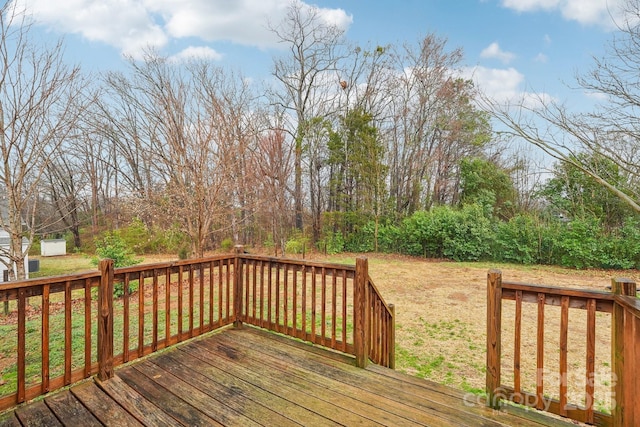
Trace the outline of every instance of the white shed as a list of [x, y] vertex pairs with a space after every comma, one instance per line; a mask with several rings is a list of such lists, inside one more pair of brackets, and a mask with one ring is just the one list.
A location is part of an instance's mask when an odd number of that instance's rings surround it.
[[66, 239], [45, 239], [41, 241], [41, 256], [53, 256], [66, 255]]

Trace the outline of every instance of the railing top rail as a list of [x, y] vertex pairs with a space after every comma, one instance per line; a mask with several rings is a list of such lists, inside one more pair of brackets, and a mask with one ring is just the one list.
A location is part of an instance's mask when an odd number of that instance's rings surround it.
[[624, 308], [632, 312], [635, 316], [640, 318], [640, 299], [632, 296], [620, 295], [614, 295], [615, 302]]
[[81, 281], [92, 278], [100, 278], [100, 271], [90, 271], [90, 272], [67, 275], [52, 276], [40, 278], [28, 279], [20, 281], [5, 282], [0, 284], [0, 292], [15, 290], [23, 288], [29, 288], [62, 283]]
[[543, 293], [553, 295], [574, 297], [590, 299], [594, 298], [599, 300], [614, 301], [614, 294], [610, 292], [605, 291], [581, 289], [577, 289], [553, 286], [513, 282], [502, 281], [502, 289], [538, 293]]
[[382, 303], [388, 313], [391, 314], [391, 310], [389, 306], [382, 296], [382, 295], [373, 281], [369, 275], [367, 278], [369, 284], [373, 289], [378, 298]]
[[210, 257], [194, 259], [178, 260], [154, 263], [133, 265], [134, 266], [121, 267], [114, 269], [114, 274], [119, 275], [127, 273], [146, 271], [150, 271], [158, 269], [162, 269], [197, 264], [203, 264], [214, 261], [217, 261], [235, 258], [235, 254], [226, 254], [224, 255], [218, 255]]
[[319, 261], [312, 261], [293, 258], [285, 258], [264, 256], [260, 255], [244, 254], [240, 254], [240, 258], [260, 261], [264, 261], [282, 264], [287, 264], [291, 265], [312, 267], [343, 270], [355, 272], [355, 265], [342, 264], [338, 263], [330, 263]]

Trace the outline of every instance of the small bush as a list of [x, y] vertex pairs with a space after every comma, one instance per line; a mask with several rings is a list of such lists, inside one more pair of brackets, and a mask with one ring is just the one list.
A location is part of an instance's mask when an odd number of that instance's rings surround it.
[[322, 251], [326, 251], [327, 254], [335, 254], [342, 253], [344, 249], [345, 243], [341, 233], [339, 232], [335, 233], [331, 232], [327, 232], [323, 238], [317, 244], [318, 249]]
[[[135, 258], [120, 235], [115, 232], [109, 232], [101, 239], [96, 241], [96, 257], [91, 260], [94, 265], [98, 265], [101, 259], [112, 259], [114, 262], [114, 267], [123, 267], [137, 264], [141, 262], [141, 260]], [[114, 296], [117, 297], [124, 295], [124, 288], [122, 283], [116, 283], [114, 287]], [[133, 292], [136, 287], [130, 282], [130, 292]]]
[[188, 259], [189, 255], [189, 251], [187, 247], [184, 246], [180, 248], [178, 252], [178, 257], [181, 261], [182, 260]]
[[286, 253], [293, 254], [302, 254], [306, 247], [307, 249], [309, 244], [309, 239], [303, 236], [294, 236], [286, 242], [285, 249]]
[[222, 250], [226, 251], [230, 251], [233, 248], [234, 244], [233, 239], [229, 238], [226, 238], [222, 240], [220, 244]]

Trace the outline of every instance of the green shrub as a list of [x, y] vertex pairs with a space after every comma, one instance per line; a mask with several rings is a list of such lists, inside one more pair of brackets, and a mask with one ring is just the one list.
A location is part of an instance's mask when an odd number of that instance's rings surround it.
[[490, 221], [484, 214], [482, 207], [476, 204], [471, 204], [459, 209], [443, 206], [436, 207], [428, 211], [418, 211], [403, 222], [401, 234], [402, 242], [401, 250], [407, 254], [420, 256], [452, 259], [458, 261], [471, 261], [483, 259], [489, 256], [492, 243], [494, 237]]
[[498, 222], [496, 228], [494, 258], [500, 261], [522, 264], [533, 264], [538, 262], [539, 256], [540, 229], [535, 218], [531, 215], [519, 214], [510, 219], [508, 222]]
[[594, 218], [587, 218], [583, 219], [575, 219], [563, 226], [562, 231], [558, 237], [557, 242], [559, 261], [560, 265], [579, 269], [600, 267], [599, 254], [601, 246], [602, 229], [598, 220]]
[[[114, 267], [123, 267], [137, 264], [142, 261], [135, 258], [120, 235], [115, 232], [107, 232], [103, 238], [96, 241], [96, 257], [91, 260], [94, 265], [98, 265], [101, 259], [112, 259], [114, 262]], [[117, 297], [124, 295], [124, 288], [122, 283], [116, 283], [114, 287], [114, 296]], [[132, 292], [137, 288], [134, 283], [130, 283], [129, 291]]]
[[327, 254], [335, 254], [342, 253], [344, 249], [345, 245], [344, 239], [341, 232], [326, 232], [324, 236], [317, 244], [318, 249], [322, 251], [326, 251]]
[[621, 228], [610, 234], [603, 241], [600, 249], [600, 262], [602, 268], [623, 269], [640, 268], [640, 224], [638, 220], [634, 218], [627, 218]]
[[233, 248], [234, 244], [233, 239], [229, 238], [226, 238], [222, 240], [220, 244], [222, 250], [226, 251], [230, 251]]
[[189, 255], [189, 249], [185, 246], [184, 246], [180, 248], [178, 252], [178, 257], [181, 261], [182, 260], [188, 259]]
[[303, 236], [295, 236], [291, 238], [286, 242], [285, 249], [286, 253], [293, 254], [302, 254], [306, 247], [307, 249], [309, 244], [309, 239]]

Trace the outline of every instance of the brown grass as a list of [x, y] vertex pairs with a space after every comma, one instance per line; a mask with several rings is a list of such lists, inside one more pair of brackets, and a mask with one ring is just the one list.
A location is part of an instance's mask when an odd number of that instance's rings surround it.
[[[474, 393], [482, 393], [485, 384], [486, 330], [486, 277], [489, 269], [498, 268], [503, 272], [503, 280], [574, 288], [603, 290], [610, 285], [611, 278], [623, 276], [638, 280], [640, 276], [638, 271], [613, 271], [595, 270], [579, 271], [547, 266], [521, 266], [479, 263], [436, 262], [418, 258], [368, 254], [370, 274], [386, 301], [396, 305], [396, 322], [397, 369]], [[571, 310], [569, 336], [569, 402], [584, 404], [584, 377], [586, 353], [586, 314], [580, 310]], [[603, 411], [610, 410], [610, 318], [608, 314], [597, 313], [596, 396], [595, 409]], [[544, 314], [547, 321], [545, 332], [545, 394], [558, 398], [559, 322], [559, 307], [547, 307]], [[523, 335], [522, 362], [523, 390], [535, 392], [536, 348], [535, 324], [537, 308], [526, 303], [523, 309]], [[514, 302], [505, 301], [503, 312], [503, 345], [502, 384], [512, 385]], [[331, 261], [353, 262], [353, 256], [331, 257]]]

